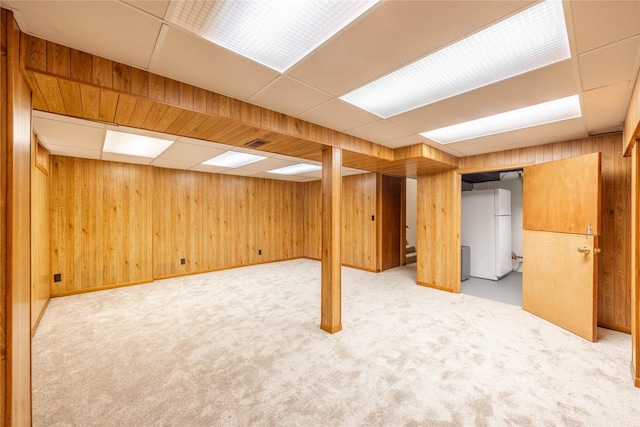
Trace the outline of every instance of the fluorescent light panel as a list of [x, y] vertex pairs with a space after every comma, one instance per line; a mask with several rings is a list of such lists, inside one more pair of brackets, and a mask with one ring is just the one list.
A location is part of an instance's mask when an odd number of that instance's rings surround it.
[[308, 172], [320, 170], [322, 169], [321, 166], [303, 163], [300, 163], [293, 165], [268, 171], [266, 172], [270, 173], [288, 175], [293, 175]]
[[333, 1], [287, 0], [239, 1], [184, 1], [177, 1], [173, 13], [169, 19], [174, 23], [193, 32], [210, 41], [280, 72], [285, 71], [373, 6], [378, 0]]
[[578, 95], [571, 96], [502, 113], [421, 133], [421, 135], [441, 144], [446, 144], [530, 127], [581, 117], [581, 109]]
[[561, 1], [548, 0], [525, 10], [477, 33], [381, 78], [345, 95], [341, 99], [384, 118], [390, 117], [411, 110], [512, 77], [570, 58], [570, 51]]
[[221, 167], [234, 168], [240, 167], [249, 164], [265, 159], [267, 157], [245, 153], [233, 151], [228, 151], [204, 162], [201, 164]]
[[168, 148], [174, 141], [139, 135], [110, 130], [107, 130], [103, 147], [103, 151], [106, 152], [121, 154], [151, 158], [155, 158]]

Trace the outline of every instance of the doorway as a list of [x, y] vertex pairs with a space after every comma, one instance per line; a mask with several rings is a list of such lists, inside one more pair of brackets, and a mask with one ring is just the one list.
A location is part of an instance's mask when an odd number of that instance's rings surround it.
[[466, 174], [462, 176], [461, 247], [461, 293], [522, 307], [522, 276], [523, 260], [522, 256], [523, 226], [523, 173], [521, 169], [482, 173]]

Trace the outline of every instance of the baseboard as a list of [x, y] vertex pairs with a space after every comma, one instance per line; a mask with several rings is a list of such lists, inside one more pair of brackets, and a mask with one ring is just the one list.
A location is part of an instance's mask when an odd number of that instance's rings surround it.
[[61, 297], [81, 294], [105, 290], [118, 288], [131, 286], [143, 284], [150, 283], [154, 281], [155, 280], [151, 279], [146, 280], [136, 281], [103, 286], [94, 288], [90, 288], [84, 289], [51, 294], [51, 297]]
[[451, 293], [456, 293], [452, 289], [444, 287], [437, 285], [427, 283], [423, 282], [417, 282], [417, 285], [426, 287], [442, 291], [450, 292]]
[[34, 325], [32, 326], [31, 335], [33, 337], [45, 312], [51, 300], [51, 297], [49, 297], [42, 309]]
[[628, 334], [631, 334], [631, 328], [624, 327], [613, 325], [606, 324], [602, 323], [598, 323], [597, 327], [600, 327], [620, 332]]

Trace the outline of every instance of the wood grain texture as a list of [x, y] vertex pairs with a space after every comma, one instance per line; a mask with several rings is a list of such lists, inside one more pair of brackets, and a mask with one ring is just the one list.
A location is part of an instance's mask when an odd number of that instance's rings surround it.
[[6, 242], [7, 246], [6, 259], [7, 288], [6, 339], [6, 369], [4, 378], [6, 407], [4, 425], [17, 426], [27, 426], [31, 425], [31, 272], [31, 205], [30, 188], [32, 163], [31, 146], [31, 92], [19, 69], [19, 51], [20, 31], [11, 13], [2, 10], [2, 14], [7, 13], [6, 24], [6, 51], [7, 58], [6, 72], [7, 82], [6, 89], [7, 107], [6, 111], [7, 185], [7, 225]]
[[640, 148], [637, 144], [632, 147], [632, 174], [631, 207], [631, 226], [630, 230], [631, 250], [631, 267], [630, 280], [631, 290], [630, 294], [631, 316], [631, 338], [632, 344], [631, 367], [632, 376], [636, 387], [640, 387], [640, 244]]
[[377, 215], [376, 208], [377, 193], [376, 195], [376, 173], [362, 174], [342, 177], [342, 208], [341, 223], [342, 261], [343, 265], [370, 271], [376, 271], [377, 252], [376, 243], [376, 223], [381, 220]]
[[631, 160], [623, 156], [622, 134], [606, 135], [513, 150], [504, 151], [501, 156], [491, 153], [461, 158], [458, 165], [462, 169], [479, 169], [486, 168], [495, 170], [496, 166], [510, 165], [532, 161], [536, 164], [561, 159], [563, 152], [568, 154], [570, 149], [571, 156], [583, 155], [597, 152], [602, 153], [602, 173], [601, 230], [599, 242], [602, 252], [599, 257], [598, 310], [598, 325], [628, 333], [631, 331], [630, 280], [631, 270], [627, 260], [631, 259], [631, 237], [624, 237], [629, 234], [631, 219]]
[[529, 230], [549, 231], [563, 233], [600, 235], [600, 208], [601, 182], [599, 173], [594, 175], [594, 171], [600, 171], [601, 153], [593, 153], [587, 155], [564, 159], [561, 163], [551, 162], [524, 168], [523, 199], [523, 228]]
[[[303, 257], [302, 227], [303, 204], [301, 183], [166, 169], [154, 168], [154, 278], [196, 273], [259, 263]], [[184, 257], [186, 264], [179, 264]]]
[[33, 158], [33, 165], [31, 175], [31, 228], [32, 232], [31, 249], [31, 332], [34, 333], [38, 323], [50, 298], [50, 204], [48, 167], [49, 163], [49, 153], [34, 135], [32, 148]]
[[524, 262], [522, 308], [590, 341], [597, 341], [596, 303], [597, 299], [597, 255], [592, 251], [588, 254], [579, 253], [576, 248], [585, 246], [592, 249], [598, 245], [597, 236], [592, 236], [528, 230], [524, 229], [523, 234], [523, 258], [536, 262]]
[[7, 224], [8, 203], [6, 198], [7, 190], [8, 156], [8, 135], [7, 126], [9, 122], [8, 111], [8, 60], [7, 56], [8, 46], [7, 36], [9, 12], [4, 9], [0, 8], [0, 194], [3, 194], [0, 198], [0, 424], [7, 422], [6, 402], [6, 391], [11, 384], [7, 379], [6, 365], [7, 361], [7, 291], [8, 287], [7, 258], [8, 251], [7, 240], [8, 233]]
[[[234, 146], [240, 146], [257, 138], [269, 139], [272, 143], [260, 149], [286, 155], [319, 161], [322, 148], [330, 145], [344, 149], [343, 165], [390, 175], [414, 177], [418, 174], [457, 168], [457, 158], [427, 145], [421, 144], [396, 150], [343, 133], [187, 84], [30, 36], [24, 35], [23, 65], [36, 94], [37, 108], [47, 111], [79, 117], [213, 141]], [[126, 102], [119, 102], [123, 95], [127, 97]]]
[[321, 181], [311, 181], [303, 184], [303, 219], [304, 223], [303, 228], [303, 256], [315, 260], [320, 260], [322, 255], [322, 192]]
[[58, 156], [52, 156], [51, 167], [51, 273], [61, 273], [62, 281], [52, 283], [52, 296], [63, 295], [88, 289], [98, 289], [116, 284], [139, 283], [152, 280], [152, 231], [153, 221], [152, 210], [153, 172], [151, 167], [146, 166]]
[[322, 176], [322, 239], [321, 294], [321, 305], [320, 328], [325, 331], [333, 334], [342, 330], [341, 315], [342, 286], [341, 281], [341, 226], [342, 182], [342, 149], [334, 147], [323, 149]]
[[461, 210], [461, 176], [454, 171], [431, 174], [419, 175], [417, 183], [417, 242], [416, 246], [417, 258], [417, 282], [421, 285], [456, 293], [460, 292], [460, 232]]
[[623, 151], [625, 156], [631, 155], [631, 150], [637, 139], [640, 139], [640, 74], [638, 74], [634, 86], [624, 122], [623, 133]]
[[402, 228], [404, 228], [404, 224], [401, 218], [402, 207], [402, 185], [403, 179], [395, 177], [386, 176], [382, 176], [380, 196], [381, 198], [382, 216], [379, 218], [382, 223], [382, 235], [380, 251], [383, 271], [401, 265], [401, 253], [404, 246], [404, 239], [402, 235]]

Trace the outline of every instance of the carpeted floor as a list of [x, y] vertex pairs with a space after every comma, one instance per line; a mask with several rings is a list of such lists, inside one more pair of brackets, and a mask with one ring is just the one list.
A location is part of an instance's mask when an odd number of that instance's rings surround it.
[[450, 294], [415, 285], [415, 266], [402, 267], [376, 274], [343, 268], [343, 331], [332, 336], [319, 329], [319, 262], [302, 259], [166, 280], [148, 284], [52, 300], [33, 340], [33, 390], [34, 426], [379, 426], [541, 425], [566, 426], [638, 426], [640, 418], [640, 390], [632, 386], [630, 371], [630, 336], [600, 328], [600, 342], [592, 344], [511, 305], [460, 294]]

